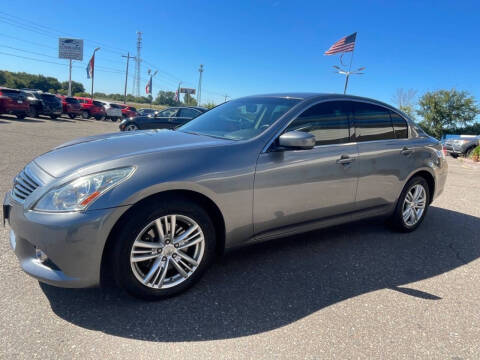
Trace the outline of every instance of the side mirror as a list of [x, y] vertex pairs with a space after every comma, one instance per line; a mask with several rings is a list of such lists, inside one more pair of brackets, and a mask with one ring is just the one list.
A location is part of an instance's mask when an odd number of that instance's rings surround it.
[[316, 140], [315, 136], [311, 134], [306, 132], [296, 131], [291, 131], [281, 135], [279, 138], [279, 145], [285, 147], [289, 148], [306, 149], [311, 149], [315, 146]]

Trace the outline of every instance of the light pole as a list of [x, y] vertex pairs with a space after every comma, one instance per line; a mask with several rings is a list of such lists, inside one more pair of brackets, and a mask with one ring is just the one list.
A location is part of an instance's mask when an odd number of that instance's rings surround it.
[[[92, 76], [91, 93], [91, 97], [93, 101], [94, 96], [93, 98], [94, 81], [94, 65], [92, 68]], [[93, 66], [95, 62], [94, 57], [95, 59], [95, 54], [99, 49], [100, 51], [100, 47], [96, 47], [98, 48], [95, 48], [92, 56], [93, 62]]]
[[[362, 72], [360, 72], [366, 68], [364, 67], [359, 68], [356, 70], [352, 71], [351, 72], [350, 67], [348, 71], [339, 67], [340, 66], [333, 66], [336, 70], [335, 72], [346, 76], [346, 79], [344, 89], [344, 94], [346, 94], [347, 86], [348, 86], [348, 82], [350, 75], [356, 75], [365, 74]], [[351, 63], [350, 66], [351, 68]]]
[[127, 88], [128, 78], [129, 64], [129, 60], [132, 59], [136, 59], [136, 57], [132, 56], [129, 55], [129, 51], [127, 54], [127, 56], [123, 55], [121, 56], [127, 59], [126, 68], [125, 84], [124, 91], [124, 99], [123, 103], [126, 104]]

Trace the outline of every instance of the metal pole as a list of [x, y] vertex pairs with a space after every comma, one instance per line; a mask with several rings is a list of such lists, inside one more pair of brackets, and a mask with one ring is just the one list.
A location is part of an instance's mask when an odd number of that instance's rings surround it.
[[197, 105], [200, 106], [201, 98], [201, 94], [202, 78], [202, 74], [204, 70], [203, 69], [203, 64], [201, 64], [199, 70], [199, 81], [197, 93]]
[[94, 63], [93, 61], [92, 74], [91, 92], [91, 98], [92, 100], [94, 99], [93, 92], [94, 86], [94, 82], [95, 64], [95, 53], [101, 48], [99, 47], [95, 49], [92, 56]]
[[346, 75], [346, 78], [344, 90], [344, 94], [346, 94], [346, 93], [348, 82], [349, 77], [350, 73], [353, 60], [354, 52], [354, 47], [352, 50], [352, 54], [350, 62], [348, 71]]
[[[123, 103], [126, 104], [127, 87], [128, 81], [129, 62], [130, 57], [128, 51], [126, 58], [127, 58], [126, 71], [125, 82], [124, 95], [124, 99]], [[123, 54], [122, 57], [125, 57]]]
[[180, 102], [180, 89], [182, 82], [179, 82], [177, 91], [178, 95], [177, 97], [177, 101]]
[[69, 98], [72, 94], [71, 93], [71, 82], [72, 66], [72, 59], [69, 59], [69, 77], [68, 94]]

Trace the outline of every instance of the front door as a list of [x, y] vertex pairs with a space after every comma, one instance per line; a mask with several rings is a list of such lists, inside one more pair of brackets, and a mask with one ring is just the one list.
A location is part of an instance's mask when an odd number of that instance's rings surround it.
[[344, 101], [333, 101], [318, 104], [311, 107], [294, 120], [287, 128], [286, 132], [295, 130], [311, 132], [316, 138], [316, 146], [309, 150], [279, 149], [274, 143], [271, 149], [259, 156], [256, 169], [254, 191], [254, 231], [258, 235], [274, 230], [282, 232], [282, 227], [288, 234], [295, 226], [313, 224], [318, 220], [333, 219], [341, 217], [348, 218], [354, 209], [358, 171], [356, 159], [358, 154], [357, 145], [350, 140], [350, 119], [351, 115], [349, 103]]

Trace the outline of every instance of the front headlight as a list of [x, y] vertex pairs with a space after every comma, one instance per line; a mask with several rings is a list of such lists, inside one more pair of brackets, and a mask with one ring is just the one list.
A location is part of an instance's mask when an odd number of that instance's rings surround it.
[[66, 184], [58, 188], [53, 189], [46, 193], [37, 203], [34, 207], [34, 210], [53, 212], [62, 212], [79, 211], [84, 210], [99, 197], [106, 192], [131, 176], [136, 169], [133, 167], [126, 167], [97, 173], [81, 177]]

